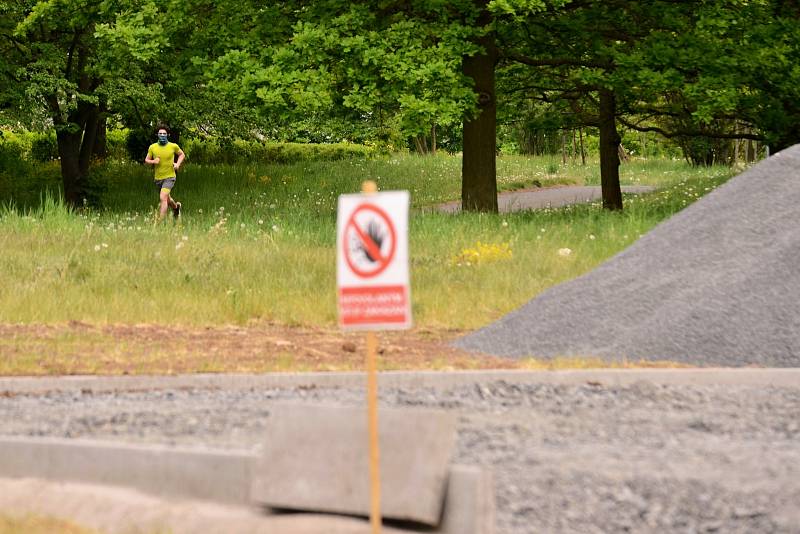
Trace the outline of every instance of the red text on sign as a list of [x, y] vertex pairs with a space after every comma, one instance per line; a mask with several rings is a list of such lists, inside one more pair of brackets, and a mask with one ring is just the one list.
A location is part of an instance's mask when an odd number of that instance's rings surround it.
[[407, 290], [405, 286], [399, 285], [395, 286], [363, 287], [345, 287], [339, 289], [339, 301], [340, 321], [343, 326], [358, 324], [366, 324], [389, 323], [404, 324], [408, 321]]

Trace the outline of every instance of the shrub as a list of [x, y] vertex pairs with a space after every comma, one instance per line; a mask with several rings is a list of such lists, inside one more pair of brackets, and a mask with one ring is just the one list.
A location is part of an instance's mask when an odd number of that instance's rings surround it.
[[28, 173], [28, 165], [25, 160], [28, 149], [20, 138], [7, 132], [0, 131], [0, 175], [10, 176]]
[[182, 147], [191, 162], [205, 164], [226, 164], [255, 162], [264, 163], [295, 163], [305, 161], [332, 161], [355, 158], [367, 158], [376, 154], [376, 149], [363, 145], [344, 143], [318, 144], [308, 143], [275, 143], [241, 140], [215, 139], [189, 139], [184, 142]]
[[143, 162], [150, 144], [153, 142], [153, 135], [149, 130], [133, 129], [128, 131], [125, 145], [128, 158], [132, 161], [137, 162]]
[[59, 158], [57, 141], [54, 135], [45, 133], [34, 134], [31, 144], [30, 156], [34, 162], [46, 162], [55, 160]]
[[107, 154], [109, 158], [119, 160], [126, 160], [129, 156], [127, 149], [127, 142], [129, 131], [120, 129], [107, 130]]

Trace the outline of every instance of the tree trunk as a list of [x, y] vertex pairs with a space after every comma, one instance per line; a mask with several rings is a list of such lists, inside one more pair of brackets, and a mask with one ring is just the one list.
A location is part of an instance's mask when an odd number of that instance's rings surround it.
[[[478, 95], [478, 116], [465, 120], [463, 126], [462, 193], [462, 211], [498, 212], [496, 173], [496, 118], [495, 75], [496, 47], [494, 33], [489, 33], [478, 41], [486, 53], [463, 58], [462, 70], [464, 74], [474, 80], [474, 88]], [[488, 0], [478, 0], [481, 11], [477, 21], [478, 26], [487, 26], [491, 21], [491, 16], [486, 8]]]
[[98, 107], [93, 106], [86, 112], [86, 122], [84, 127], [83, 136], [80, 148], [80, 170], [82, 175], [87, 175], [93, 154], [100, 121], [100, 112]]
[[582, 166], [586, 166], [586, 157], [584, 145], [583, 131], [581, 127], [579, 130], [580, 148], [580, 152], [581, 156]]
[[93, 148], [92, 152], [92, 156], [97, 159], [102, 160], [106, 158], [108, 154], [107, 141], [107, 119], [104, 113], [101, 111], [99, 119]]
[[88, 186], [87, 179], [100, 122], [100, 111], [96, 105], [81, 103], [75, 111], [71, 113], [68, 122], [57, 127], [56, 134], [59, 155], [61, 162], [61, 170], [65, 203], [72, 207], [77, 208], [82, 207], [87, 197]]
[[432, 126], [431, 131], [431, 154], [435, 155], [437, 150], [436, 131], [436, 126], [435, 122]]
[[413, 139], [417, 153], [421, 155], [425, 155], [426, 151], [426, 145], [425, 141], [423, 137], [417, 134]]
[[572, 146], [571, 159], [573, 163], [573, 165], [577, 157], [577, 144], [576, 139], [575, 128], [571, 129], [572, 141]]
[[80, 158], [82, 131], [72, 132], [60, 128], [56, 133], [58, 149], [61, 165], [61, 170], [65, 202], [72, 207], [77, 208], [82, 206], [85, 192], [85, 176], [81, 171]]
[[616, 105], [614, 93], [603, 89], [600, 93], [600, 115], [599, 119], [600, 153], [601, 183], [603, 208], [609, 210], [622, 210], [623, 208], [619, 176], [619, 147], [622, 140], [617, 131], [615, 119], [616, 111]]

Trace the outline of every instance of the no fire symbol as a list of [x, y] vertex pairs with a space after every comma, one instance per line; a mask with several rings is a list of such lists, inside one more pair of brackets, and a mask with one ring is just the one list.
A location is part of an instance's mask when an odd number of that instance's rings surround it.
[[395, 253], [397, 239], [395, 229], [391, 220], [384, 210], [374, 204], [363, 204], [354, 210], [347, 222], [344, 230], [343, 249], [344, 257], [350, 269], [357, 275], [363, 278], [370, 278], [378, 275], [390, 265]]

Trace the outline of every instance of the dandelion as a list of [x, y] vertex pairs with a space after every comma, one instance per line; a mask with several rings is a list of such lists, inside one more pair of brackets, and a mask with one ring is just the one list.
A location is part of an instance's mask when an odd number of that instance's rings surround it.
[[279, 230], [278, 226], [276, 225], [272, 225], [272, 230], [276, 232]]
[[504, 220], [503, 222], [502, 220], [502, 227], [508, 227], [508, 222]]
[[241, 223], [240, 227], [244, 229], [246, 226], [246, 224], [245, 223]]
[[182, 237], [182, 241], [188, 241], [189, 238], [188, 235], [183, 235]]
[[563, 257], [565, 257], [571, 255], [572, 251], [571, 249], [567, 248], [561, 248], [558, 250], [558, 254]]
[[259, 219], [258, 222], [259, 225], [263, 225], [264, 223], [265, 222], [261, 219]]
[[203, 213], [203, 209], [201, 208], [200, 208], [196, 211], [199, 211], [197, 212], [201, 214]]
[[184, 243], [185, 242], [181, 241], [176, 244], [175, 249], [177, 250], [181, 249], [184, 245]]
[[96, 245], [95, 244], [94, 249], [96, 252], [101, 250], [101, 246], [100, 245]]
[[104, 248], [108, 248], [109, 245], [106, 243], [102, 243], [102, 247]]
[[588, 236], [590, 240], [595, 240], [596, 238], [596, 236], [592, 234], [591, 234]]
[[541, 228], [540, 231], [542, 233], [544, 233], [546, 231], [545, 228]]

